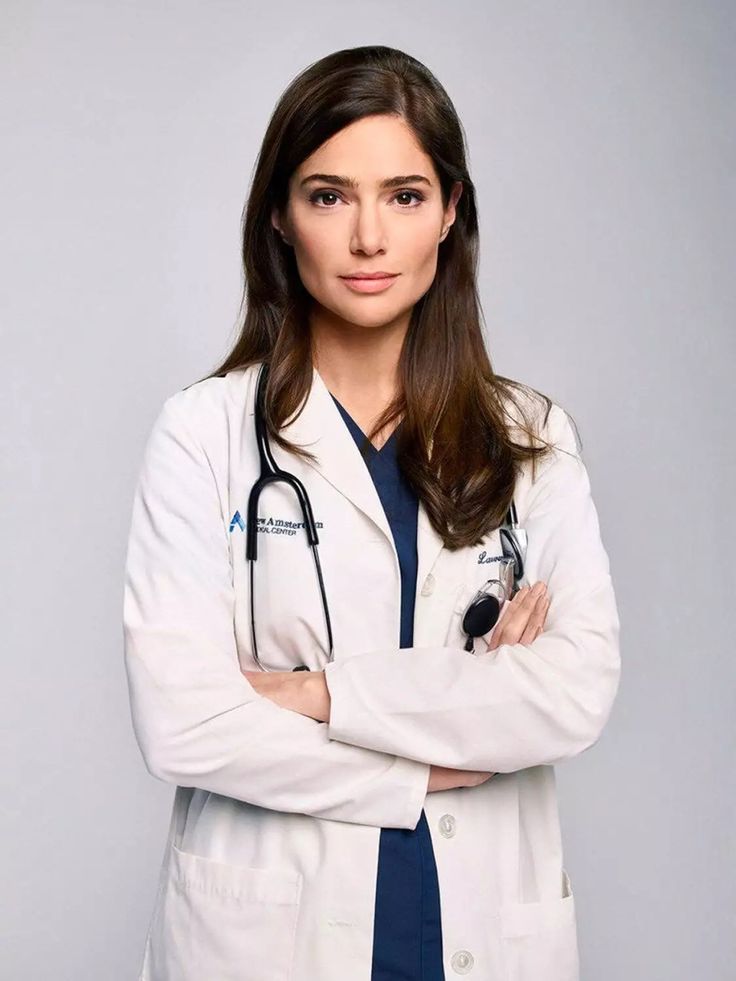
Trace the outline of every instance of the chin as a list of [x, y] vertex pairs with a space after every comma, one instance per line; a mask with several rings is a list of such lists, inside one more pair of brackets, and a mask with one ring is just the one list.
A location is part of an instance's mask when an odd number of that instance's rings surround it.
[[358, 310], [353, 317], [348, 313], [342, 318], [346, 321], [358, 327], [362, 327], [366, 329], [375, 329], [385, 327], [397, 320], [402, 316], [402, 310], [382, 310], [380, 311], [374, 311], [372, 316], [368, 317], [363, 311], [362, 316]]
[[352, 325], [368, 328], [381, 327], [401, 316], [403, 311], [403, 306], [397, 306], [394, 301], [390, 306], [386, 303], [382, 303], [380, 297], [372, 297], [369, 302], [371, 307], [360, 299], [356, 302], [347, 304], [343, 301], [339, 304], [319, 303], [332, 318]]

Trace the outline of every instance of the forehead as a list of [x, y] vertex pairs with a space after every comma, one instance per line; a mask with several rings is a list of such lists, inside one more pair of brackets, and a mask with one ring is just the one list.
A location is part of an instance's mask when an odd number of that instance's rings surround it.
[[412, 131], [402, 118], [387, 116], [370, 116], [351, 123], [326, 141], [301, 163], [293, 176], [297, 184], [313, 173], [333, 174], [350, 178], [357, 187], [378, 186], [386, 179], [398, 175], [420, 174], [425, 176], [434, 184], [435, 174], [431, 158], [422, 149]]

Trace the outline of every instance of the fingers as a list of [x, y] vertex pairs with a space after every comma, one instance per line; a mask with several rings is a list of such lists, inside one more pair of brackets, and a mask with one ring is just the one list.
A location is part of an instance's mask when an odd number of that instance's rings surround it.
[[517, 642], [521, 635], [531, 612], [536, 604], [536, 596], [532, 596], [532, 590], [526, 585], [520, 589], [511, 600], [506, 602], [502, 611], [505, 616], [499, 621], [503, 643]]
[[549, 604], [549, 598], [543, 593], [538, 596], [534, 607], [530, 614], [528, 622], [520, 638], [519, 642], [523, 644], [530, 644], [541, 633]]
[[542, 630], [549, 605], [545, 584], [539, 580], [532, 589], [527, 586], [518, 591], [512, 599], [505, 603], [493, 637], [493, 648], [502, 644], [531, 643]]

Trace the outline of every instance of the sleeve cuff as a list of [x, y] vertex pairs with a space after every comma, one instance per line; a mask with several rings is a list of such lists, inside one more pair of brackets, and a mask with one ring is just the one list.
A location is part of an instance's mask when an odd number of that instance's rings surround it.
[[360, 746], [364, 748], [378, 749], [378, 747], [368, 746], [361, 742], [361, 727], [359, 723], [364, 711], [347, 667], [349, 659], [337, 662], [333, 661], [326, 664], [324, 670], [325, 681], [330, 695], [330, 714], [327, 722], [329, 739]]
[[[354, 720], [361, 708], [351, 699], [352, 685], [348, 672], [344, 671], [347, 661], [336, 662], [332, 661], [325, 665], [324, 671], [325, 679], [330, 695], [330, 716], [327, 722], [327, 734], [329, 739], [354, 745], [360, 744], [351, 740], [358, 738], [358, 731], [355, 726], [350, 727], [350, 718]], [[398, 824], [392, 826], [414, 830], [421, 816], [428, 790], [431, 765], [422, 761], [395, 755], [395, 762], [392, 772], [400, 786], [405, 786], [407, 793], [404, 812]]]
[[404, 814], [398, 827], [414, 830], [418, 824], [425, 802], [429, 780], [430, 764], [397, 756], [395, 765], [397, 777], [405, 772], [406, 784], [408, 792]]

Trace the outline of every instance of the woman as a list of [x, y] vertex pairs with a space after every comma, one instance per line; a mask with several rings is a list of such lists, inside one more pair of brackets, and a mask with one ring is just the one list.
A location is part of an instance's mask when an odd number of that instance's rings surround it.
[[[619, 683], [618, 614], [587, 475], [567, 414], [546, 396], [494, 373], [483, 342], [476, 291], [478, 226], [460, 122], [446, 93], [424, 65], [394, 48], [364, 47], [333, 53], [300, 74], [282, 96], [265, 135], [244, 217], [245, 317], [234, 350], [213, 373], [167, 399], [149, 435], [133, 506], [124, 597], [125, 652], [135, 733], [150, 773], [177, 786], [170, 829], [140, 977], [149, 981], [397, 981], [470, 975], [480, 981], [574, 981], [579, 972], [573, 892], [563, 864], [553, 765], [593, 746], [607, 721]], [[524, 587], [504, 603], [499, 621], [467, 650], [463, 611], [502, 564], [500, 526], [512, 501], [528, 538]], [[275, 463], [300, 479], [311, 499], [330, 623], [329, 633], [298, 497], [284, 482], [268, 485], [258, 503], [257, 562], [246, 561], [247, 499], [260, 472], [254, 421], [257, 380], [266, 368], [263, 413]]]

